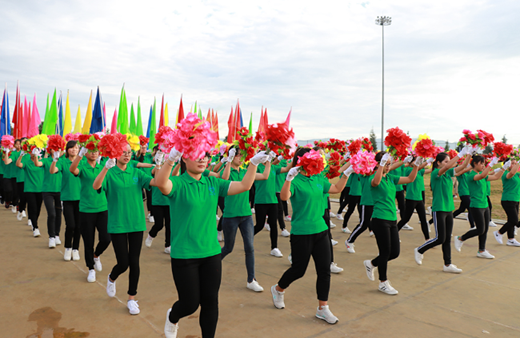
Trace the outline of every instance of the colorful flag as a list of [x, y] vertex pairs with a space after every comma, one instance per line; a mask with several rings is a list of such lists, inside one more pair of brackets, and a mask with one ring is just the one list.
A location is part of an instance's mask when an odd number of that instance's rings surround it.
[[8, 95], [7, 88], [5, 88], [1, 107], [0, 129], [0, 137], [6, 135], [10, 135], [11, 133], [11, 123], [9, 105]]
[[133, 102], [131, 105], [131, 109], [129, 127], [129, 133], [135, 135], [136, 135], [137, 125], [136, 127], [135, 115], [133, 106]]
[[102, 98], [99, 90], [99, 86], [98, 85], [97, 92], [95, 102], [94, 104], [92, 120], [90, 127], [89, 133], [92, 134], [94, 133], [103, 131], [105, 124], [101, 103], [102, 102]]
[[72, 123], [70, 107], [69, 98], [69, 92], [68, 90], [67, 95], [65, 110], [65, 114], [63, 130], [63, 135], [66, 135], [71, 132], [72, 128]]
[[103, 132], [106, 133], [107, 120], [106, 119], [106, 106], [104, 101], [103, 106], [103, 119], [104, 123]]
[[136, 135], [139, 136], [144, 135], [142, 121], [141, 112], [140, 101], [140, 97], [138, 97], [137, 114], [136, 131]]
[[89, 134], [90, 132], [90, 128], [92, 120], [92, 91], [91, 91], [89, 100], [87, 108], [86, 117], [85, 117], [82, 130], [81, 129], [82, 134]]
[[42, 131], [43, 134], [50, 135], [56, 134], [56, 126], [58, 122], [57, 100], [56, 99], [56, 89], [55, 89], [52, 100], [51, 104], [47, 113], [44, 120], [44, 125]]
[[169, 126], [169, 120], [168, 107], [168, 103], [165, 104], [164, 117], [164, 124], [165, 126]]
[[149, 137], [149, 147], [147, 148], [152, 149], [155, 145], [156, 124], [156, 100], [154, 97], [154, 101], [153, 108], [151, 107], [149, 122], [148, 127], [147, 137]]
[[231, 107], [231, 111], [228, 120], [228, 132], [227, 141], [228, 143], [232, 143], [234, 141], [235, 133], [235, 115], [233, 111], [233, 107]]
[[81, 118], [80, 107], [78, 104], [78, 109], [75, 122], [75, 126], [73, 132], [74, 133], [80, 133], [81, 131], [81, 124], [82, 126]]
[[27, 137], [28, 132], [30, 123], [31, 116], [30, 115], [30, 111], [26, 96], [24, 96], [23, 116], [22, 117], [22, 133], [21, 137]]
[[29, 105], [29, 109], [31, 112], [31, 118], [28, 132], [27, 137], [30, 138], [40, 134], [39, 129], [40, 123], [41, 125], [41, 120], [37, 106], [36, 99], [36, 94], [34, 94], [32, 109], [32, 111], [30, 106]]
[[290, 124], [291, 113], [292, 111], [292, 106], [291, 108], [286, 119], [285, 123], [287, 126], [288, 128]]
[[179, 108], [177, 115], [175, 126], [175, 128], [177, 128], [177, 124], [183, 120], [184, 118], [184, 112], [182, 100], [182, 94], [181, 96]]
[[60, 134], [58, 135], [63, 136], [64, 123], [63, 118], [62, 98], [62, 93], [60, 90], [60, 97], [58, 101], [58, 114], [59, 118], [58, 119], [57, 130], [57, 134]]
[[117, 133], [117, 124], [118, 118], [117, 109], [115, 109], [114, 112], [111, 126], [110, 133], [111, 134]]
[[128, 113], [126, 95], [124, 88], [124, 84], [121, 93], [119, 109], [118, 114], [118, 118], [117, 122], [118, 130], [121, 134], [127, 134], [128, 132], [128, 125], [129, 127], [128, 118]]
[[252, 127], [252, 112], [251, 112], [249, 124], [249, 135], [252, 135], [253, 134]]
[[163, 126], [164, 126], [164, 93], [162, 97], [161, 109], [159, 121], [159, 128]]
[[21, 138], [21, 122], [22, 116], [20, 97], [19, 89], [19, 85], [17, 83], [17, 87], [15, 101], [15, 106], [13, 114], [13, 118], [12, 121], [14, 126], [13, 131], [13, 136], [16, 140], [17, 139]]

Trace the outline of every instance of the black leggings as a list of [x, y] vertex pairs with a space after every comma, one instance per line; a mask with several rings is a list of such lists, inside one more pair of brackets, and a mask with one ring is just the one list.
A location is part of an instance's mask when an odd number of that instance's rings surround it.
[[24, 182], [17, 182], [17, 189], [19, 197], [18, 207], [18, 211], [20, 212], [25, 211], [26, 207], [27, 200], [26, 199], [26, 195], [24, 191]]
[[328, 297], [330, 289], [330, 265], [331, 261], [330, 254], [330, 240], [327, 232], [327, 230], [316, 234], [306, 235], [290, 235], [292, 262], [291, 267], [284, 273], [278, 282], [278, 286], [283, 289], [288, 288], [292, 282], [304, 276], [311, 257], [313, 258], [317, 275], [316, 289], [318, 300], [323, 301], [328, 301]]
[[[223, 215], [224, 212], [225, 204], [225, 197], [220, 197], [219, 195], [218, 200], [217, 211], [218, 213], [218, 208], [220, 208]], [[220, 231], [222, 231], [222, 221], [223, 223], [222, 217], [221, 217], [218, 222], [217, 226], [217, 230]]]
[[444, 263], [447, 267], [447, 265], [451, 264], [451, 236], [453, 228], [453, 214], [450, 212], [445, 212], [437, 211], [432, 213], [432, 215], [434, 222], [436, 237], [432, 239], [427, 241], [422, 245], [418, 247], [418, 253], [424, 254], [428, 250], [438, 245], [442, 245]]
[[47, 220], [48, 235], [50, 239], [59, 235], [61, 229], [62, 209], [60, 197], [60, 192], [43, 192], [43, 199], [47, 212], [48, 217]]
[[155, 223], [149, 232], [149, 235], [154, 238], [155, 238], [160, 230], [165, 227], [166, 231], [165, 238], [165, 248], [170, 247], [171, 226], [170, 228], [171, 223], [170, 216], [170, 210], [169, 206], [156, 205], [152, 205], [154, 215]]
[[[85, 260], [87, 266], [90, 270], [94, 269], [94, 256], [99, 257], [107, 248], [110, 244], [111, 239], [107, 231], [108, 211], [102, 211], [104, 212], [90, 213], [86, 213], [80, 212], [81, 220], [82, 218], [81, 229], [84, 244]], [[98, 243], [94, 252], [95, 232], [96, 228], [98, 231]]]
[[110, 234], [117, 263], [113, 268], [109, 276], [112, 281], [114, 281], [130, 267], [129, 278], [128, 295], [132, 296], [136, 296], [140, 272], [139, 262], [143, 237], [143, 231], [128, 233]]
[[405, 191], [403, 190], [399, 191], [396, 191], [396, 198], [399, 210], [401, 220], [402, 218], [403, 220], [405, 213], [406, 209], [405, 198]]
[[10, 178], [3, 178], [2, 182], [3, 190], [3, 199], [4, 201], [7, 205], [12, 204], [13, 198], [13, 194], [14, 194], [12, 185], [11, 180]]
[[77, 201], [63, 201], [63, 213], [65, 220], [66, 224], [65, 235], [65, 248], [72, 248], [78, 250], [80, 245], [81, 233], [79, 213], [79, 200]]
[[483, 251], [485, 250], [487, 235], [490, 219], [490, 208], [475, 208], [471, 207], [470, 210], [474, 219], [476, 228], [468, 231], [463, 235], [459, 238], [463, 241], [473, 237], [478, 236], [479, 242], [479, 251]]
[[499, 234], [503, 234], [507, 233], [508, 239], [515, 239], [514, 232], [515, 231], [514, 227], [518, 225], [519, 202], [509, 201], [501, 201], [502, 206], [507, 216], [507, 221], [499, 230]]
[[387, 281], [387, 266], [388, 262], [398, 257], [400, 253], [400, 246], [399, 233], [397, 228], [396, 221], [390, 221], [376, 218], [372, 218], [372, 228], [375, 235], [379, 251], [379, 255], [371, 261], [373, 266], [378, 267], [379, 279], [381, 281]]
[[278, 204], [256, 204], [255, 207], [256, 212], [255, 215], [256, 222], [254, 231], [255, 235], [263, 229], [265, 224], [266, 216], [268, 216], [268, 222], [270, 229], [271, 249], [278, 248], [277, 244], [278, 234], [277, 224]]
[[340, 205], [337, 213], [338, 215], [342, 213], [344, 209], [347, 205], [349, 202], [349, 197], [350, 187], [345, 187], [342, 192], [340, 196], [339, 203]]
[[470, 212], [469, 213], [470, 197], [469, 195], [462, 195], [464, 196], [459, 196], [461, 200], [460, 206], [457, 210], [453, 212], [453, 218], [455, 218], [460, 214], [466, 210], [468, 211], [468, 218], [471, 228], [475, 227], [474, 226], [474, 221], [472, 216]]
[[145, 188], [146, 199], [147, 209], [150, 213], [151, 216], [154, 216], [152, 205], [152, 194], [151, 190], [146, 190]]
[[331, 258], [331, 262], [334, 262], [334, 258], [332, 240], [331, 226], [330, 217], [330, 211], [329, 209], [325, 209], [323, 218], [328, 227], [328, 235], [330, 243]]
[[403, 226], [409, 222], [413, 214], [414, 210], [416, 210], [421, 223], [421, 227], [425, 240], [429, 239], [428, 223], [426, 219], [425, 208], [423, 200], [418, 201], [406, 199], [406, 204], [404, 216], [401, 219], [397, 225], [399, 232]]
[[194, 313], [200, 305], [201, 309], [200, 313], [199, 322], [203, 338], [211, 338], [215, 336], [218, 319], [219, 310], [218, 305], [218, 295], [221, 282], [222, 273], [221, 254], [209, 257], [197, 259], [171, 259], [171, 265], [173, 277], [178, 295], [178, 300], [173, 304], [169, 318], [170, 322], [174, 323], [178, 323], [181, 318], [188, 316]]
[[348, 208], [344, 217], [342, 228], [346, 228], [348, 225], [349, 218], [350, 218], [356, 207], [357, 205], [358, 214], [361, 215], [360, 204], [359, 205], [361, 197], [362, 196], [357, 196], [349, 195], [349, 199]]
[[33, 229], [38, 229], [38, 219], [40, 214], [42, 202], [43, 197], [41, 192], [33, 193], [35, 192], [28, 192], [26, 194], [28, 205], [28, 216], [31, 221]]
[[287, 216], [289, 215], [288, 210], [288, 205], [287, 201], [282, 201], [282, 204], [284, 215]]
[[281, 230], [283, 231], [286, 227], [284, 219], [284, 207], [282, 201], [280, 197], [280, 193], [276, 193], [277, 198], [278, 202], [278, 206], [277, 215], [278, 223]]
[[487, 196], [488, 206], [490, 214], [490, 222], [491, 220], [492, 208], [492, 204], [490, 198], [490, 196]]
[[373, 212], [373, 206], [363, 205], [361, 207], [361, 222], [354, 229], [350, 235], [346, 243], [353, 244], [359, 235], [364, 232], [367, 228], [371, 230], [371, 220]]
[[249, 199], [250, 207], [253, 208], [255, 207], [254, 201], [255, 195], [255, 186], [254, 183], [249, 191]]

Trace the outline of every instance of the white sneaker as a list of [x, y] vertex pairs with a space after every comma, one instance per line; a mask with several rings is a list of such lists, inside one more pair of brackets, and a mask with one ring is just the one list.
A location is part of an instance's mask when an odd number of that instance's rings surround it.
[[218, 231], [218, 233], [217, 238], [219, 242], [223, 242], [224, 240], [224, 238], [223, 231]]
[[503, 241], [502, 236], [504, 236], [497, 231], [494, 231], [493, 233], [496, 240], [499, 244], [503, 244]]
[[461, 237], [459, 236], [455, 236], [454, 239], [454, 245], [455, 249], [459, 252], [461, 252], [461, 248], [464, 242], [459, 239]]
[[331, 239], [331, 242], [332, 246], [336, 246], [338, 243], [339, 242], [333, 239]]
[[171, 312], [171, 307], [167, 312], [165, 324], [164, 333], [166, 338], [177, 338], [178, 327], [178, 323], [176, 324], [171, 323], [169, 319], [169, 316]]
[[252, 214], [255, 214], [255, 210], [256, 209], [252, 208], [251, 209]]
[[337, 225], [332, 222], [330, 222], [330, 228], [333, 229], [336, 227], [336, 226]]
[[374, 236], [374, 232], [372, 231], [370, 231], [369, 234], [370, 237], [373, 237]]
[[351, 230], [347, 227], [343, 228], [342, 227], [342, 232], [345, 233], [346, 233], [350, 234], [351, 232]]
[[129, 313], [132, 315], [136, 315], [140, 313], [140, 310], [138, 305], [138, 301], [132, 300], [128, 300], [127, 303], [127, 308], [129, 309]]
[[330, 310], [328, 305], [322, 306], [322, 307], [321, 311], [318, 306], [316, 313], [316, 317], [325, 321], [330, 324], [335, 324], [338, 322], [338, 318], [332, 314], [332, 312]]
[[92, 283], [96, 281], [96, 271], [94, 269], [90, 269], [87, 278], [87, 282]]
[[164, 253], [169, 254], [171, 253], [171, 246], [167, 246], [169, 247], [165, 247], [164, 252]]
[[492, 221], [489, 222], [489, 227], [497, 227], [497, 225]]
[[493, 259], [496, 257], [492, 255], [486, 250], [482, 251], [484, 252], [477, 252], [477, 257], [480, 258]]
[[32, 222], [29, 218], [28, 222], [28, 226], [32, 227]]
[[284, 296], [285, 292], [280, 292], [276, 290], [276, 286], [278, 285], [275, 285], [271, 287], [272, 298], [274, 306], [279, 309], [284, 309], [285, 307], [284, 300]]
[[282, 236], [285, 237], [289, 237], [290, 235], [290, 234], [285, 228], [281, 233]]
[[75, 249], [73, 250], [72, 251], [72, 260], [77, 261], [79, 261], [80, 260], [79, 251]]
[[421, 254], [418, 252], [418, 248], [415, 248], [414, 251], [415, 260], [418, 265], [421, 265], [422, 263], [423, 258], [423, 254]]
[[290, 222], [292, 221], [292, 217], [289, 215], [288, 215], [284, 217], [284, 220]]
[[431, 215], [431, 208], [430, 205], [427, 209], [427, 212], [425, 212], [429, 215]]
[[34, 229], [33, 231], [33, 235], [34, 237], [38, 237], [40, 236], [40, 232], [39, 229]]
[[461, 273], [462, 271], [462, 269], [459, 269], [456, 265], [452, 264], [448, 265], [450, 266], [443, 266], [443, 270], [444, 272], [455, 273]]
[[346, 249], [347, 247], [347, 252], [350, 253], [355, 253], [355, 248], [354, 250], [355, 245], [354, 243], [350, 244], [350, 242], [349, 244], [347, 239], [345, 242]]
[[365, 260], [363, 263], [365, 267], [367, 276], [369, 280], [374, 281], [375, 279], [374, 273], [376, 268], [376, 267], [373, 266], [370, 260]]
[[270, 231], [270, 227], [268, 223], [265, 223], [264, 228], [268, 231]]
[[66, 261], [70, 261], [72, 256], [72, 249], [70, 248], [65, 248], [64, 256], [64, 260]]
[[334, 213], [332, 212], [331, 212], [329, 213], [331, 218], [338, 216]]
[[22, 213], [18, 212], [17, 216], [17, 220], [20, 221], [21, 221], [23, 217]]
[[332, 262], [330, 268], [331, 273], [333, 273], [337, 274], [343, 271], [344, 271], [344, 269], [340, 267], [338, 267], [336, 263]]
[[337, 214], [336, 217], [338, 220], [344, 220], [343, 216], [341, 214]]
[[94, 264], [95, 270], [100, 271], [101, 273], [102, 269], [102, 265], [100, 259], [100, 257], [94, 257]]
[[109, 275], [107, 278], [107, 287], [106, 285], [107, 295], [110, 297], [114, 297], [116, 294], [116, 281], [112, 282], [110, 280]]
[[412, 231], [414, 228], [410, 226], [407, 224], [405, 224], [401, 229], [401, 230], [405, 230]]
[[292, 256], [291, 253], [288, 257], [289, 262], [292, 264]]
[[27, 216], [26, 212], [24, 209], [22, 212], [22, 217], [26, 218]]
[[220, 219], [220, 218], [217, 214], [216, 216], [216, 220], [219, 221]]
[[397, 295], [398, 293], [398, 291], [394, 288], [393, 288], [388, 280], [384, 282], [380, 282], [379, 287], [379, 291], [391, 295]]
[[263, 286], [262, 288], [256, 280], [253, 280], [250, 284], [248, 281], [247, 286], [247, 288], [256, 292], [260, 292], [264, 291]]
[[152, 216], [149, 217], [149, 222], [151, 223], [155, 223], [154, 217]]
[[51, 237], [50, 239], [49, 237], [49, 248], [54, 248], [56, 247], [55, 238]]
[[55, 236], [55, 241], [56, 245], [61, 245], [62, 243], [59, 237], [60, 236]]
[[517, 233], [518, 228], [516, 226], [514, 229], [514, 234], [516, 237]]
[[509, 246], [511, 246], [520, 247], [520, 241], [519, 243], [516, 239], [512, 238], [514, 239], [509, 239], [506, 244]]
[[276, 257], [279, 258], [283, 257], [283, 255], [279, 249], [277, 248], [273, 248], [275, 249], [272, 249], [270, 253], [271, 255]]
[[151, 237], [148, 233], [148, 235], [145, 241], [145, 246], [147, 247], [151, 247], [152, 243], [154, 239], [155, 238]]
[[11, 209], [12, 213], [17, 213], [17, 209], [16, 206], [12, 205], [14, 206], [11, 206]]
[[469, 221], [469, 213], [470, 212], [466, 213], [466, 220]]

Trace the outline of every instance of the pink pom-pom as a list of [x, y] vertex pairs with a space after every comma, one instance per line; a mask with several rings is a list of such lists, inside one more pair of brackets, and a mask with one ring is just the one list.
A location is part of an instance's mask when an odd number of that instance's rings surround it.
[[173, 133], [168, 135], [168, 140], [176, 149], [182, 153], [184, 158], [188, 158], [192, 160], [197, 160], [203, 157], [213, 149], [217, 143], [217, 134], [212, 130], [209, 122], [198, 118], [196, 114], [189, 113], [186, 118], [177, 124], [177, 128]]
[[15, 140], [13, 136], [9, 135], [3, 135], [1, 141], [2, 147], [7, 148], [9, 149], [14, 147], [14, 142]]
[[375, 154], [371, 152], [366, 152], [360, 151], [353, 156], [350, 161], [352, 166], [355, 173], [363, 175], [371, 175], [377, 163], [375, 159]]

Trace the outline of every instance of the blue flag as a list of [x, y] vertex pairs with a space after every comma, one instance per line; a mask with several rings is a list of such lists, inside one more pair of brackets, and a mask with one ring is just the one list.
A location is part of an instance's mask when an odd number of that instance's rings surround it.
[[63, 117], [62, 98], [62, 94], [60, 90], [60, 96], [58, 102], [58, 111], [59, 119], [56, 128], [56, 133], [60, 135], [61, 136], [63, 136]]
[[240, 109], [240, 128], [244, 127], [243, 126], [243, 121], [241, 107]]
[[153, 112], [153, 106], [151, 106], [150, 109], [150, 113], [148, 122], [148, 126], [146, 136], [148, 139], [150, 136], [150, 131], [151, 123]]
[[93, 109], [93, 114], [90, 127], [90, 131], [88, 131], [92, 134], [97, 132], [101, 132], [105, 126], [105, 122], [103, 117], [102, 100], [99, 89], [99, 87], [98, 87], [95, 101]]
[[10, 114], [8, 96], [7, 89], [5, 89], [2, 101], [2, 106], [0, 124], [0, 137], [6, 135], [11, 135]]

